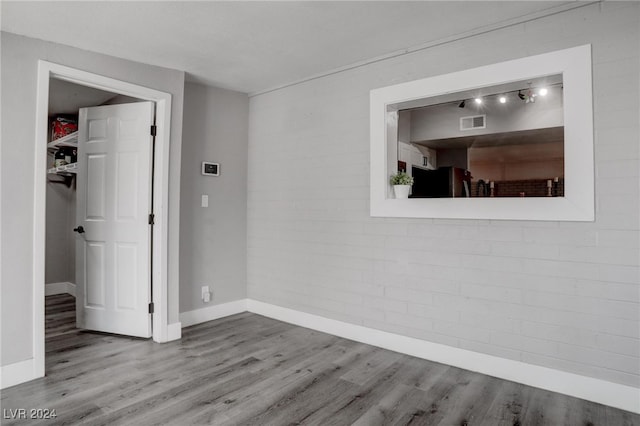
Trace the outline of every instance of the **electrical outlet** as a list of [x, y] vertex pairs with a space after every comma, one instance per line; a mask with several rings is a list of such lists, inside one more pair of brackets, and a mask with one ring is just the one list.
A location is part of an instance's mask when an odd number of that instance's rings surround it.
[[211, 297], [212, 295], [210, 291], [208, 286], [203, 286], [202, 289], [202, 299], [204, 303], [208, 303], [211, 301]]

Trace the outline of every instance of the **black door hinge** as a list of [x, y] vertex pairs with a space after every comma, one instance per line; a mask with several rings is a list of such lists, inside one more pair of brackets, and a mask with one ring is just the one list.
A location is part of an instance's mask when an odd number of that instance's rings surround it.
[[148, 310], [149, 314], [153, 314], [154, 312], [154, 303], [152, 302], [148, 304]]
[[155, 215], [153, 214], [149, 214], [148, 223], [150, 225], [154, 225], [155, 221], [154, 223]]
[[155, 125], [151, 125], [150, 132], [151, 136], [156, 136], [157, 132], [157, 126]]

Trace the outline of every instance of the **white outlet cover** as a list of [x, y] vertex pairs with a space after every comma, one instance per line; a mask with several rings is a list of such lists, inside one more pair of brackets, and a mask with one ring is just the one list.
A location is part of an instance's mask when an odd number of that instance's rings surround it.
[[202, 286], [201, 291], [201, 297], [204, 303], [207, 303], [211, 301], [212, 295], [209, 286]]

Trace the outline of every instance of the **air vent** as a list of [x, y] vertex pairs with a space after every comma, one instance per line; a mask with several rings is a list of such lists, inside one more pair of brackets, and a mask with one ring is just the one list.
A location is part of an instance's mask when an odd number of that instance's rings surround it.
[[486, 128], [486, 115], [479, 115], [475, 116], [460, 117], [460, 131], [468, 130], [477, 129], [482, 129]]

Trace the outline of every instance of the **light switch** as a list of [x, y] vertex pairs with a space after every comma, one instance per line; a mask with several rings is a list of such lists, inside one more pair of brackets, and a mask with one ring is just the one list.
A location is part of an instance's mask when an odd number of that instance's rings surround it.
[[209, 202], [208, 195], [202, 195], [201, 198], [201, 206], [203, 207], [207, 207], [209, 206]]

